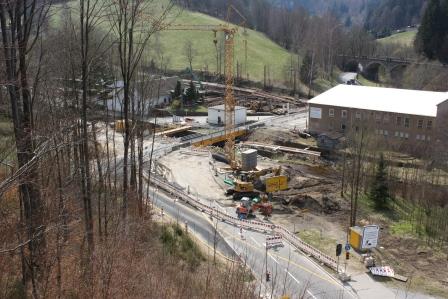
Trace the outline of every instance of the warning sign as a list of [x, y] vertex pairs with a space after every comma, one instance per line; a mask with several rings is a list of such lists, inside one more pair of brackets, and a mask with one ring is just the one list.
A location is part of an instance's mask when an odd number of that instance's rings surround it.
[[394, 271], [391, 267], [387, 266], [382, 266], [384, 267], [372, 267], [370, 268], [370, 272], [374, 275], [379, 276], [390, 277], [394, 277], [395, 275]]

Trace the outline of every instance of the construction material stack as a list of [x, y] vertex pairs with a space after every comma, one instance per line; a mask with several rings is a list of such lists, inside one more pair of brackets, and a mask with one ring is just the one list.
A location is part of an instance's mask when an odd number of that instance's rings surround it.
[[251, 149], [250, 149], [241, 153], [241, 170], [246, 171], [250, 171], [256, 169], [257, 165], [257, 150]]

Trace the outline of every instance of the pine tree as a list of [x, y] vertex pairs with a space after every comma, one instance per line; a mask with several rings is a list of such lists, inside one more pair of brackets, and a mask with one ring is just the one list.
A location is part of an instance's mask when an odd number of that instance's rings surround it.
[[197, 95], [196, 88], [193, 82], [194, 81], [190, 81], [190, 84], [187, 90], [186, 91], [186, 101], [190, 103], [191, 104], [197, 99]]
[[317, 69], [315, 61], [314, 63], [313, 54], [309, 51], [308, 51], [303, 59], [302, 66], [300, 70], [300, 78], [303, 83], [307, 85], [309, 85], [313, 83], [317, 76]]
[[174, 92], [174, 98], [179, 98], [177, 97], [181, 96], [182, 92], [181, 82], [179, 81], [177, 81]]
[[376, 173], [374, 180], [371, 186], [371, 189], [369, 195], [370, 199], [374, 202], [376, 210], [383, 210], [388, 208], [388, 204], [391, 198], [390, 196], [389, 189], [387, 182], [386, 167], [386, 163], [383, 155], [381, 152], [380, 158], [378, 162]]
[[414, 43], [416, 50], [431, 60], [436, 59], [444, 63], [448, 63], [448, 0], [431, 0], [426, 9]]

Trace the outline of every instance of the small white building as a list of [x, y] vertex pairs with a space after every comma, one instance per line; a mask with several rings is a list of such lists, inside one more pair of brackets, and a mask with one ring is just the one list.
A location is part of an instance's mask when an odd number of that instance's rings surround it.
[[[209, 107], [208, 110], [208, 123], [214, 125], [224, 125], [225, 123], [225, 109], [224, 105], [219, 105], [217, 106]], [[247, 109], [244, 107], [239, 106], [235, 106], [235, 113], [234, 124], [237, 125], [243, 124], [246, 122], [247, 116]]]
[[[171, 90], [174, 90], [179, 79], [177, 76], [169, 77], [158, 77], [154, 76], [152, 77], [148, 77], [145, 82], [139, 81], [135, 84], [140, 86], [144, 84], [145, 93], [143, 101], [144, 105], [144, 110], [147, 111], [152, 108], [157, 107], [162, 107], [170, 104], [172, 99], [171, 94]], [[123, 81], [116, 81], [113, 85], [107, 86], [112, 90], [109, 99], [107, 99], [107, 106], [110, 111], [115, 111], [119, 112], [123, 111], [124, 92], [123, 91]], [[140, 102], [142, 98], [138, 91], [137, 87], [132, 96], [131, 94], [131, 101], [134, 100], [134, 106], [138, 109]], [[100, 105], [104, 103], [104, 101], [100, 101]]]

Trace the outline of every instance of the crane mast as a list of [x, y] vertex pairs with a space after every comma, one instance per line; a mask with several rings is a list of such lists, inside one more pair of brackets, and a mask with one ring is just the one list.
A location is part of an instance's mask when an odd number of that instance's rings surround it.
[[233, 30], [225, 31], [225, 94], [224, 98], [225, 116], [225, 132], [226, 136], [225, 151], [227, 155], [230, 162], [230, 166], [233, 168], [237, 167], [236, 163], [235, 154], [235, 141], [233, 132], [235, 127], [235, 100], [233, 92], [234, 78], [233, 54], [234, 46], [234, 36], [235, 32]]
[[[234, 82], [234, 39], [239, 27], [235, 25], [231, 25], [230, 20], [230, 15], [232, 11], [235, 11], [243, 21], [240, 25], [245, 27], [246, 19], [242, 15], [233, 5], [229, 5], [227, 13], [227, 21], [225, 24], [213, 25], [195, 25], [173, 24], [165, 25], [165, 30], [181, 30], [212, 31], [215, 37], [213, 41], [216, 48], [217, 42], [216, 36], [217, 32], [223, 32], [225, 39], [224, 43], [225, 59], [225, 92], [224, 96], [225, 118], [225, 126], [224, 131], [226, 138], [224, 149], [232, 168], [236, 169], [238, 166], [235, 155], [235, 113]], [[245, 42], [245, 46], [247, 49], [247, 42]]]

